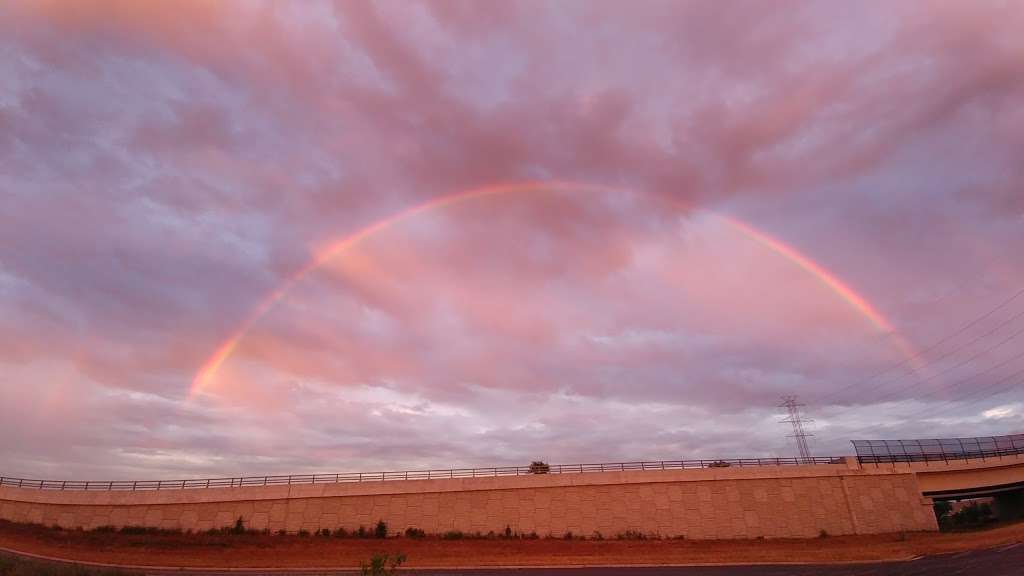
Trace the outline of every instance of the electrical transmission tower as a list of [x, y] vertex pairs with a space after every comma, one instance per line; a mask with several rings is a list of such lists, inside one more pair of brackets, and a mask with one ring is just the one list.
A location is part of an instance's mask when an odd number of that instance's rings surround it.
[[804, 430], [803, 424], [813, 422], [813, 420], [801, 417], [800, 408], [805, 405], [797, 402], [797, 396], [792, 395], [788, 396], [783, 396], [783, 403], [778, 406], [787, 409], [788, 413], [788, 417], [779, 422], [792, 424], [793, 434], [789, 436], [795, 438], [799, 453], [799, 456], [802, 461], [810, 461], [811, 455], [806, 438], [814, 435]]

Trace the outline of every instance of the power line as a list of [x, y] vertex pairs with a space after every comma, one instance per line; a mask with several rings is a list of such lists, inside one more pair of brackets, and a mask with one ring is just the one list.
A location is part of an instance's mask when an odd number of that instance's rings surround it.
[[[901, 419], [905, 421], [917, 421], [923, 416], [935, 416], [947, 414], [954, 410], [974, 405], [989, 398], [1003, 394], [1020, 385], [1020, 380], [1024, 378], [1024, 368], [1017, 371], [978, 389], [969, 394], [957, 399], [943, 401], [907, 415]], [[1024, 352], [1009, 360], [991, 368], [987, 372], [1007, 364], [1016, 359], [1024, 357]], [[879, 424], [865, 429], [871, 431], [882, 429], [883, 425]], [[976, 376], [958, 382], [957, 386], [973, 381]], [[1007, 382], [1011, 382], [1008, 386], [1004, 386]], [[989, 394], [992, 389], [996, 390]]]
[[[1024, 294], [1024, 287], [994, 308], [964, 325], [959, 329], [900, 362], [886, 368], [861, 381], [847, 385], [820, 399], [819, 404], [826, 405], [848, 390], [876, 381], [879, 377], [901, 367], [910, 365], [916, 359], [920, 359], [926, 354], [934, 350], [975, 326], [1010, 304]], [[1009, 320], [1002, 323], [994, 329], [967, 344], [928, 362], [930, 362], [943, 359], [975, 343], [981, 339], [988, 336], [1021, 316], [1024, 312], [1020, 312]], [[899, 379], [916, 371], [911, 365], [911, 371], [900, 376]], [[887, 382], [883, 382], [870, 389], [875, 390]]]
[[[976, 390], [960, 398], [943, 401], [927, 409], [911, 414], [912, 418], [916, 419], [923, 415], [935, 416], [948, 413], [954, 410], [975, 404], [1010, 391], [1021, 384], [1021, 380], [1024, 380], [1024, 367], [1022, 369]], [[936, 410], [936, 406], [943, 406], [944, 409]], [[1006, 382], [1011, 382], [1007, 387]]]
[[[882, 396], [880, 399], [876, 399], [874, 403], [884, 402], [901, 394], [917, 388], [923, 384], [936, 378], [966, 365], [998, 349], [1017, 338], [1019, 335], [1024, 334], [1024, 328], [1022, 328], [1000, 342], [994, 346], [987, 348], [959, 363], [921, 379], [903, 388]], [[1021, 356], [1016, 356], [1015, 359]]]

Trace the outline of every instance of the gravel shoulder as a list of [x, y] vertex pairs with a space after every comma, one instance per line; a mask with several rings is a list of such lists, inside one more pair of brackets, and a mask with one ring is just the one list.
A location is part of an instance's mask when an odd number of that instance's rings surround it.
[[408, 567], [581, 566], [868, 562], [904, 560], [920, 556], [990, 549], [1024, 542], [1024, 522], [974, 532], [958, 533], [919, 533], [832, 537], [813, 539], [728, 540], [710, 541], [682, 540], [573, 540], [551, 539], [527, 540], [456, 540], [392, 538], [384, 539], [362, 539], [310, 536], [178, 534], [144, 535], [55, 530], [44, 527], [0, 522], [0, 547], [33, 554], [76, 561], [142, 566], [225, 568], [354, 568], [376, 552], [405, 553]]

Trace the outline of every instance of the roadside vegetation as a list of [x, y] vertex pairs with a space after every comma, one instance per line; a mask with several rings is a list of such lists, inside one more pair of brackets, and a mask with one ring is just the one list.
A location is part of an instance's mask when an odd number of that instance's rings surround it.
[[953, 504], [948, 501], [938, 501], [933, 506], [941, 530], [950, 531], [976, 530], [998, 522], [990, 503], [983, 501], [970, 502], [953, 513]]

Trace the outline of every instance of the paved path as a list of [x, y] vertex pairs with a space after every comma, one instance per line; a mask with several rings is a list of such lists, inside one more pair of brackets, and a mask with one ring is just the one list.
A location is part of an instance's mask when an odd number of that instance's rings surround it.
[[[525, 568], [440, 570], [432, 569], [407, 569], [400, 572], [414, 576], [928, 576], [932, 575], [953, 576], [1024, 576], [1024, 542], [996, 549], [924, 557], [910, 561], [872, 564], [808, 565], [695, 566], [677, 567]], [[338, 576], [359, 573], [351, 570], [326, 571], [322, 570], [256, 570], [252, 569], [210, 570], [168, 569], [132, 570], [152, 576]]]

